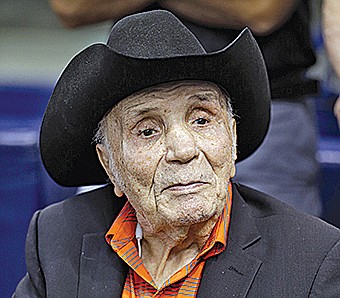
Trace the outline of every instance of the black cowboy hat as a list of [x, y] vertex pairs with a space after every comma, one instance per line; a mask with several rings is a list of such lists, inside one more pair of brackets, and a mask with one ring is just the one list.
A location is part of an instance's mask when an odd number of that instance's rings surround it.
[[267, 75], [263, 57], [249, 29], [244, 29], [234, 41], [222, 50], [208, 54], [194, 35], [172, 14], [159, 10], [129, 16], [116, 23], [113, 27], [107, 44], [94, 44], [83, 50], [71, 60], [59, 78], [48, 104], [42, 123], [40, 137], [41, 156], [46, 169], [50, 175], [57, 183], [67, 186], [75, 186], [105, 183], [107, 177], [99, 162], [92, 139], [99, 121], [117, 102], [138, 91], [157, 84], [181, 80], [199, 80], [212, 82], [222, 87], [230, 94], [232, 107], [237, 116], [238, 161], [243, 160], [255, 151], [262, 142], [266, 134], [270, 116], [270, 99]]

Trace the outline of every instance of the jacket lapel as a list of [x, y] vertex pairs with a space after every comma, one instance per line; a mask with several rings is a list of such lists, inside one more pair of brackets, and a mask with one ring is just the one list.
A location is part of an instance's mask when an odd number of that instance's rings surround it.
[[78, 297], [103, 297], [101, 298], [110, 297], [115, 297], [120, 298], [128, 268], [124, 263], [113, 251], [109, 245], [105, 242], [104, 233], [98, 234], [90, 234], [84, 235], [83, 240], [79, 273]]
[[261, 265], [263, 262], [248, 251], [261, 251], [261, 246], [260, 235], [256, 227], [255, 221], [251, 214], [251, 210], [240, 195], [234, 185], [232, 212], [226, 251], [214, 257], [207, 260], [201, 281], [197, 297], [245, 297], [247, 294]]
[[[98, 233], [91, 233], [83, 235], [82, 245], [80, 255], [79, 275], [78, 284], [78, 297], [84, 298], [89, 297], [115, 297], [120, 298], [124, 284], [126, 274], [128, 269], [124, 262], [115, 254], [110, 246], [105, 242], [105, 234], [126, 202], [126, 198], [119, 198], [114, 195], [112, 185], [110, 184], [101, 190], [106, 192], [100, 194], [101, 200], [91, 200], [95, 206], [91, 209], [94, 213], [92, 217], [96, 219], [96, 228], [91, 227], [91, 230], [98, 231], [103, 231]], [[98, 192], [96, 195], [99, 196]]]

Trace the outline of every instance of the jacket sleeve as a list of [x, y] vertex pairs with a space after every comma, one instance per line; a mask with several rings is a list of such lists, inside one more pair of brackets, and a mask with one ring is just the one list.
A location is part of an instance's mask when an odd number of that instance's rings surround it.
[[316, 275], [314, 282], [312, 286], [310, 297], [321, 297], [325, 298], [330, 297], [340, 297], [340, 239], [328, 253], [322, 263]]
[[45, 297], [45, 287], [44, 276], [40, 264], [39, 255], [38, 232], [38, 223], [40, 212], [41, 211], [37, 211], [33, 216], [30, 224], [27, 236], [26, 243], [26, 262], [27, 272], [23, 279], [19, 283], [13, 296], [18, 298], [23, 297]]

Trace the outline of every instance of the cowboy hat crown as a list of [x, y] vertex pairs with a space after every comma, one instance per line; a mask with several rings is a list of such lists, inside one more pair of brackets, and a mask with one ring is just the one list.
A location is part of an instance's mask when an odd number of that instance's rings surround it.
[[197, 55], [206, 53], [203, 47], [193, 33], [176, 18], [170, 13], [166, 11], [154, 11], [150, 13], [143, 13], [129, 16], [116, 23], [112, 30], [107, 43], [108, 46], [117, 53], [131, 57], [144, 59], [161, 58], [180, 56]]

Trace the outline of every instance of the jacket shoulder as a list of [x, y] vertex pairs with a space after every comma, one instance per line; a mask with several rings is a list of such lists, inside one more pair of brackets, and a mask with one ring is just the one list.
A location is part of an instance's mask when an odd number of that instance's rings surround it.
[[34, 289], [40, 293], [52, 293], [56, 297], [62, 297], [64, 292], [71, 296], [76, 296], [83, 242], [87, 234], [96, 234], [98, 239], [102, 239], [100, 243], [105, 243], [104, 236], [125, 202], [125, 198], [118, 198], [114, 195], [111, 185], [89, 192], [72, 197], [58, 203], [49, 206], [36, 212], [31, 221], [26, 242], [26, 260], [28, 273], [16, 290], [20, 298], [19, 293], [25, 293]]
[[[232, 243], [242, 251], [255, 258], [262, 263], [248, 297], [267, 297], [268, 293], [273, 297], [309, 297], [310, 293], [319, 293], [321, 288], [325, 293], [333, 293], [324, 297], [340, 297], [339, 277], [340, 231], [339, 229], [315, 217], [297, 211], [292, 207], [270, 196], [247, 187], [235, 184], [232, 211], [230, 237], [232, 234]], [[250, 243], [249, 239], [254, 239]], [[315, 295], [320, 297], [324, 295]]]
[[262, 223], [270, 224], [272, 231], [278, 230], [278, 234], [283, 233], [290, 236], [290, 238], [296, 238], [300, 237], [306, 241], [310, 240], [311, 244], [318, 242], [322, 245], [333, 246], [336, 242], [340, 240], [340, 230], [336, 227], [326, 222], [319, 218], [298, 211], [289, 205], [276, 199], [271, 196], [242, 185], [236, 184], [236, 190], [249, 207], [251, 214], [251, 216], [258, 219], [260, 228]]
[[62, 201], [51, 205], [41, 210], [39, 217], [39, 223], [48, 226], [49, 228], [53, 227], [58, 228], [59, 225], [68, 225], [69, 229], [75, 225], [77, 229], [90, 229], [87, 233], [95, 232], [99, 232], [103, 229], [108, 229], [125, 202], [125, 198], [119, 198], [114, 195], [111, 184], [110, 184], [103, 187], [84, 193], [73, 196]]

